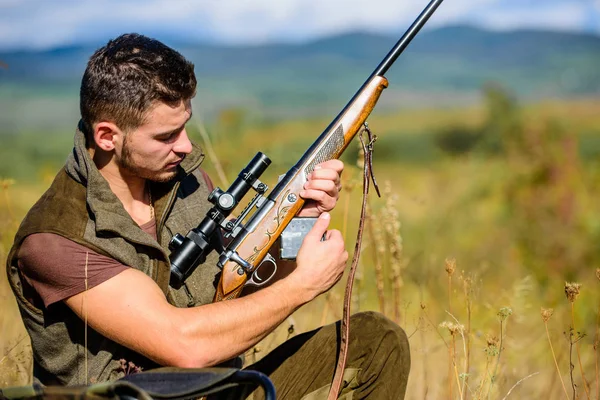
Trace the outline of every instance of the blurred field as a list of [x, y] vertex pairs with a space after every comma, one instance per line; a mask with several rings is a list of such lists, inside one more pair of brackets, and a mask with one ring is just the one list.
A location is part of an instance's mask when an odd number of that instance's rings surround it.
[[[364, 242], [364, 251], [354, 291], [354, 310], [379, 310], [400, 323], [411, 338], [412, 366], [407, 399], [479, 399], [528, 398], [598, 398], [597, 338], [599, 310], [600, 226], [600, 99], [587, 99], [520, 105], [499, 88], [487, 87], [480, 106], [462, 109], [402, 110], [393, 114], [375, 114], [368, 123], [378, 137], [374, 157], [375, 174], [384, 195], [380, 200], [371, 190], [370, 203], [372, 211]], [[285, 172], [328, 123], [330, 118], [295, 121], [257, 121], [238, 109], [224, 110], [208, 128], [214, 148], [230, 182], [256, 151], [263, 151], [274, 161], [263, 180], [272, 185], [278, 175]], [[34, 132], [2, 145], [4, 154], [18, 154], [21, 149], [38, 156], [21, 165], [14, 157], [10, 163], [0, 161], [3, 183], [0, 187], [0, 254], [5, 258], [20, 219], [49, 183], [71, 146], [63, 136], [51, 146], [36, 139], [41, 136]], [[30, 377], [29, 348], [4, 273], [0, 281], [0, 350], [0, 386], [25, 383]], [[259, 357], [290, 335], [333, 321], [341, 316], [343, 284], [300, 310], [248, 357]], [[349, 252], [353, 247], [360, 204], [358, 146], [345, 152], [345, 188], [333, 218], [334, 225], [345, 233]], [[570, 302], [565, 296], [565, 281], [581, 283], [580, 294]], [[204, 164], [216, 183], [225, 188], [209, 159]], [[548, 334], [539, 309], [553, 308], [553, 315], [547, 320]], [[190, 133], [200, 142], [196, 124], [191, 124]], [[564, 388], [553, 358], [553, 349]]]

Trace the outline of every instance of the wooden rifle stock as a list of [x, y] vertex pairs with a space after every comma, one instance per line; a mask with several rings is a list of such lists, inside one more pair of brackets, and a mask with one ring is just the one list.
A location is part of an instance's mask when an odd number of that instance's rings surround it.
[[[375, 106], [382, 92], [388, 85], [387, 79], [382, 76], [373, 76], [336, 119], [319, 137], [280, 183], [274, 189], [272, 195], [268, 197], [272, 202], [269, 210], [262, 217], [254, 229], [243, 237], [235, 247], [239, 256], [256, 268], [262, 261], [293, 217], [298, 213], [304, 204], [304, 200], [299, 195], [309, 175], [317, 164], [332, 159], [338, 159], [352, 140], [360, 130]], [[248, 274], [235, 261], [229, 260], [223, 266], [221, 278], [217, 290], [214, 301], [229, 300], [239, 296], [248, 278]]]

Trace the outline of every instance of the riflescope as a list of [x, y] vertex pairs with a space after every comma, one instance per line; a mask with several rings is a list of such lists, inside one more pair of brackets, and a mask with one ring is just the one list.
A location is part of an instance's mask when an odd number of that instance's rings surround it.
[[272, 162], [264, 153], [259, 152], [239, 174], [227, 191], [223, 191], [217, 187], [209, 195], [208, 199], [214, 206], [209, 210], [204, 218], [197, 227], [189, 231], [185, 238], [179, 233], [174, 235], [169, 244], [171, 265], [170, 286], [176, 289], [180, 288], [185, 280], [189, 277], [196, 267], [204, 262], [207, 256], [214, 248], [215, 239], [213, 235], [218, 234], [218, 228], [222, 227], [228, 234], [235, 234], [234, 230], [241, 224], [241, 218], [235, 223], [225, 220], [251, 188], [257, 191], [259, 196], [267, 190], [267, 186], [258, 180], [260, 176]]

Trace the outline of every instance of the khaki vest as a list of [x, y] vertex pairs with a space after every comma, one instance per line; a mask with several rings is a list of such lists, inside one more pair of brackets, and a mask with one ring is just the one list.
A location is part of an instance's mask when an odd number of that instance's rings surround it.
[[75, 136], [75, 146], [64, 168], [59, 172], [48, 190], [32, 208], [22, 222], [7, 260], [9, 282], [16, 297], [24, 324], [31, 338], [34, 360], [34, 374], [43, 384], [78, 385], [117, 379], [124, 375], [120, 360], [130, 361], [146, 370], [157, 366], [153, 362], [106, 338], [87, 326], [61, 301], [41, 310], [29, 302], [24, 294], [17, 262], [20, 245], [28, 235], [44, 232], [58, 234], [145, 273], [157, 283], [170, 303], [178, 307], [188, 307], [212, 302], [220, 270], [216, 265], [218, 255], [212, 251], [204, 264], [198, 267], [178, 291], [168, 287], [170, 272], [167, 246], [175, 232], [184, 235], [198, 225], [212, 205], [207, 200], [209, 190], [199, 167], [204, 157], [200, 149], [194, 146], [193, 152], [182, 162], [179, 177], [168, 183], [153, 183], [152, 190], [157, 221], [157, 241], [141, 230], [131, 218], [97, 169], [85, 147], [85, 137], [79, 129]]

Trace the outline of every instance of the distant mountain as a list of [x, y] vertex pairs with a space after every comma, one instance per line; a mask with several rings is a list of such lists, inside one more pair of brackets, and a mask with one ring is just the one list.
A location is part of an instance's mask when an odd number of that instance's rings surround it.
[[[600, 95], [600, 37], [586, 34], [527, 30], [508, 32], [494, 32], [466, 26], [453, 26], [422, 32], [387, 74], [391, 86], [384, 95], [388, 105], [415, 99], [458, 98], [462, 95], [477, 93], [485, 82], [496, 81], [523, 97], [534, 98], [548, 96]], [[299, 44], [274, 44], [255, 46], [225, 46], [202, 43], [195, 44], [174, 40], [165, 42], [177, 49], [194, 63], [199, 80], [199, 97], [208, 109], [240, 105], [262, 108], [268, 112], [285, 114], [338, 109], [358, 88], [394, 44], [399, 37], [360, 32], [353, 32]], [[0, 61], [8, 65], [8, 69], [0, 68], [0, 98], [25, 93], [32, 95], [38, 91], [59, 92], [76, 97], [80, 80], [88, 58], [98, 46], [82, 45], [37, 52], [28, 51], [0, 53]]]

